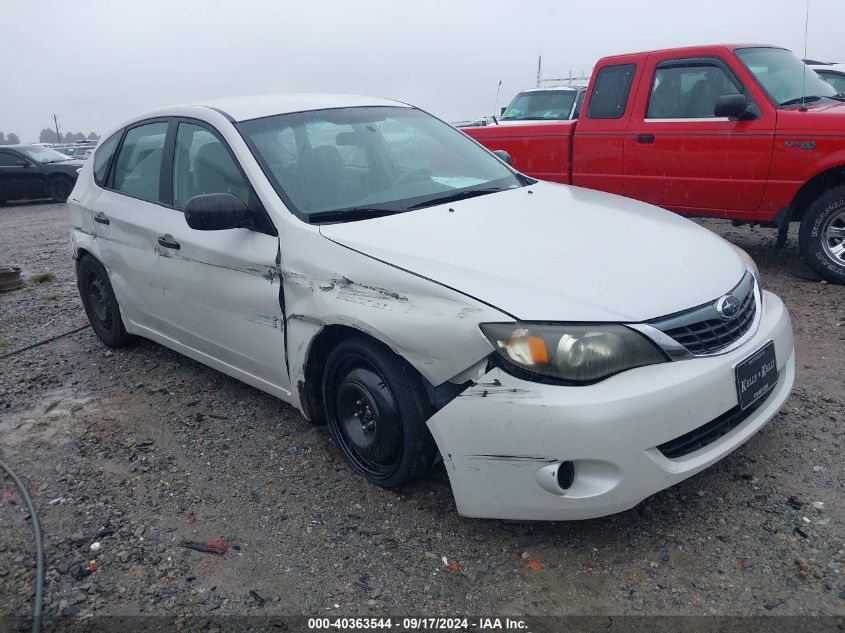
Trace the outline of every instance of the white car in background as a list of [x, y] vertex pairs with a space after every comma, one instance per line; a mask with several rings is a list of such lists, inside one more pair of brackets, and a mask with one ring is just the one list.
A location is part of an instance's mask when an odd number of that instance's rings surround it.
[[845, 64], [827, 63], [811, 60], [804, 61], [823, 79], [837, 90], [839, 94], [845, 94]]
[[778, 297], [762, 289], [754, 262], [740, 249], [678, 215], [622, 197], [534, 180], [520, 174], [459, 131], [414, 107], [382, 99], [327, 94], [235, 99], [161, 109], [134, 118], [106, 137], [83, 168], [68, 203], [79, 291], [94, 331], [107, 346], [120, 347], [134, 335], [151, 339], [289, 402], [315, 423], [326, 421], [336, 444], [352, 469], [376, 485], [393, 488], [423, 476], [442, 456], [459, 512], [467, 516], [530, 519], [578, 519], [618, 512], [724, 458], [763, 427], [786, 401], [794, 379], [793, 336], [788, 312]]
[[480, 119], [451, 122], [455, 128], [482, 127], [497, 125], [521, 125], [577, 119], [586, 94], [586, 85], [582, 86], [554, 86], [533, 88], [517, 93], [508, 106], [502, 108], [499, 116]]
[[534, 123], [546, 121], [557, 121], [577, 119], [586, 93], [586, 86], [550, 86], [527, 89], [517, 94], [503, 110], [498, 120], [500, 124], [519, 123]]

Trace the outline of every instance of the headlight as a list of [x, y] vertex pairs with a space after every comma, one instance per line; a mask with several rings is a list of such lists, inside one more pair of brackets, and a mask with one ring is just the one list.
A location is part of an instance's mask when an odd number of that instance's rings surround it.
[[563, 381], [577, 383], [591, 383], [632, 368], [665, 362], [667, 358], [654, 344], [639, 333], [621, 325], [607, 324], [541, 324], [516, 322], [480, 324], [481, 329], [507, 364], [532, 373]]

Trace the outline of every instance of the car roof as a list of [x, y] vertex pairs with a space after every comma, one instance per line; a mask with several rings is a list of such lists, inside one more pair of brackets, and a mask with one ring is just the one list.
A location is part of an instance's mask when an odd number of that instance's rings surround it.
[[571, 91], [575, 92], [579, 90], [585, 88], [580, 86], [563, 86], [553, 85], [551, 86], [539, 87], [535, 87], [522, 90], [517, 94], [529, 93], [539, 91]]
[[410, 107], [406, 104], [388, 99], [356, 95], [317, 93], [289, 93], [285, 94], [249, 96], [210, 100], [160, 109], [135, 118], [135, 120], [152, 116], [177, 116], [185, 110], [197, 106], [212, 109], [226, 116], [229, 120], [236, 122], [289, 113], [336, 108], [376, 106], [387, 106]]
[[808, 64], [809, 67], [816, 71], [829, 72], [839, 74], [845, 74], [845, 64], [833, 63], [826, 63], [824, 64]]

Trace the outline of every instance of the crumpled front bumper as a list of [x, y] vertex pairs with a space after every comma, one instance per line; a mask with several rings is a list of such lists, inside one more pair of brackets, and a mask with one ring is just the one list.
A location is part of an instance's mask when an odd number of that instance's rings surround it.
[[[762, 319], [754, 337], [735, 351], [719, 356], [672, 362], [626, 371], [594, 385], [575, 387], [544, 384], [517, 379], [497, 367], [435, 414], [428, 422], [446, 466], [459, 513], [471, 517], [542, 520], [586, 519], [619, 512], [633, 507], [647, 497], [710, 466], [748, 440], [776, 414], [788, 397], [794, 378], [794, 347], [790, 317], [779, 297], [765, 291]], [[670, 460], [657, 447], [702, 426], [738, 406], [734, 367], [769, 341], [774, 341], [779, 381], [764, 403], [732, 430], [698, 450]], [[557, 466], [566, 460], [574, 463], [574, 478], [570, 487], [561, 489], [556, 479]]]

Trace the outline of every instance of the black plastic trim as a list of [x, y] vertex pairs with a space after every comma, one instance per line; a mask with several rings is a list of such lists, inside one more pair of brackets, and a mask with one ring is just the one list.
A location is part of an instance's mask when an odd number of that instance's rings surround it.
[[697, 451], [703, 449], [738, 427], [763, 405], [777, 388], [778, 382], [768, 393], [751, 406], [743, 410], [738, 405], [709, 422], [687, 433], [656, 447], [664, 456], [670, 459], [678, 459]]

